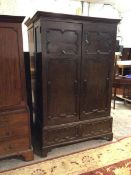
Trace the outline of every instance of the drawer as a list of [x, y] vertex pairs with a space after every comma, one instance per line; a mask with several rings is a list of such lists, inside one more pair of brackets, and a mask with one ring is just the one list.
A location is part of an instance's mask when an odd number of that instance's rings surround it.
[[12, 124], [13, 125], [18, 124], [18, 122], [23, 123], [21, 122], [27, 123], [29, 119], [28, 118], [28, 114], [26, 113], [18, 113], [14, 114], [7, 114], [0, 116], [0, 127], [1, 125], [10, 124], [8, 125]]
[[112, 132], [112, 119], [110, 119], [106, 120], [94, 121], [90, 123], [89, 122], [87, 123], [81, 124], [80, 127], [80, 133], [81, 137], [90, 137], [97, 136], [108, 133]]
[[14, 115], [13, 113], [12, 115], [4, 116], [0, 116], [0, 139], [2, 139], [6, 137], [19, 136], [21, 136], [28, 135], [29, 131], [28, 116], [27, 114], [16, 114]]
[[22, 151], [24, 151], [24, 150], [29, 148], [29, 138], [23, 137], [25, 138], [21, 138], [7, 141], [1, 142], [0, 143], [0, 156], [7, 154], [10, 154]]
[[9, 120], [8, 117], [9, 116], [0, 116], [0, 127], [7, 126], [8, 120]]
[[19, 124], [14, 126], [12, 125], [11, 125], [7, 127], [0, 127], [0, 140], [7, 137], [8, 138], [9, 137], [13, 137], [22, 136], [29, 135], [29, 128], [27, 124], [25, 125], [21, 125]]
[[43, 139], [44, 145], [51, 145], [61, 143], [68, 141], [70, 141], [76, 139], [78, 136], [78, 127], [76, 126], [72, 126], [68, 127], [58, 128], [56, 129], [44, 130], [44, 141]]

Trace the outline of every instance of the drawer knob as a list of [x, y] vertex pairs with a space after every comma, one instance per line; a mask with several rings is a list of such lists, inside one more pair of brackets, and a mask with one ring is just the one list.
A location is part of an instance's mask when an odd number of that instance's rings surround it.
[[8, 145], [3, 149], [6, 151], [12, 150], [13, 146], [12, 145]]
[[13, 148], [12, 145], [8, 145], [8, 149], [11, 150]]
[[6, 132], [6, 136], [9, 136], [10, 134], [10, 132]]
[[92, 112], [97, 112], [99, 110], [97, 109], [93, 109]]

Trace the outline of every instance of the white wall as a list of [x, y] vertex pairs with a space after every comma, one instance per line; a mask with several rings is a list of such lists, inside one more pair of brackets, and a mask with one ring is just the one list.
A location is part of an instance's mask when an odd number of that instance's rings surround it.
[[127, 11], [129, 12], [125, 12], [121, 14], [122, 18], [121, 23], [119, 27], [119, 34], [120, 32], [119, 36], [120, 35], [122, 40], [122, 44], [124, 47], [131, 48], [131, 11]]
[[[0, 14], [5, 15], [12, 15], [21, 16], [19, 15], [24, 16], [29, 16], [30, 12], [31, 7], [30, 9], [29, 7], [31, 6], [30, 0], [0, 0]], [[22, 25], [23, 37], [23, 45], [24, 51], [28, 51], [28, 42], [27, 29], [25, 25], [24, 26], [24, 22]]]
[[99, 4], [101, 3], [97, 4], [96, 3], [94, 4], [95, 3], [90, 3], [89, 6], [89, 16], [97, 17], [110, 18], [119, 18], [120, 16], [120, 15], [117, 10], [112, 7], [114, 6], [103, 4]]
[[[18, 15], [26, 16], [25, 21], [29, 18], [27, 17], [32, 17], [35, 13], [37, 11], [46, 11], [62, 13], [73, 14], [81, 14], [81, 2], [77, 1], [65, 0], [0, 0], [0, 14], [13, 15]], [[84, 2], [83, 15], [86, 16], [102, 17], [109, 18], [122, 18], [121, 24], [119, 26], [118, 31], [118, 35], [122, 38], [121, 43], [125, 47], [131, 47], [131, 34], [130, 30], [131, 18], [131, 11], [125, 12], [121, 14], [115, 9], [110, 5], [99, 4], [91, 3]], [[28, 42], [27, 29], [23, 22], [22, 26], [23, 34], [23, 45], [24, 51], [28, 51]]]
[[[46, 11], [62, 13], [72, 14], [76, 14], [77, 9], [80, 9], [81, 7], [81, 2], [66, 0], [0, 0], [0, 14], [5, 15], [11, 15], [22, 16], [26, 16], [25, 21], [30, 17], [32, 17], [35, 13], [35, 12], [39, 10], [40, 11]], [[28, 40], [27, 29], [23, 22], [22, 26], [23, 36], [23, 47], [24, 51], [28, 51]]]

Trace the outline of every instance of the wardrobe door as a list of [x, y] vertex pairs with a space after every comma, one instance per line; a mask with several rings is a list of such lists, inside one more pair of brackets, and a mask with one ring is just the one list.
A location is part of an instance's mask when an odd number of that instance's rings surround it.
[[105, 116], [109, 115], [110, 110], [111, 90], [112, 64], [113, 66], [113, 56], [115, 41], [115, 32], [116, 28], [115, 25], [103, 23], [93, 23], [89, 22], [84, 25], [83, 30], [83, 34], [82, 55], [81, 78], [81, 91], [80, 112], [80, 117], [84, 119], [88, 119]]
[[44, 121], [46, 125], [50, 125], [66, 123], [80, 120], [79, 119], [79, 81], [79, 76], [80, 72], [79, 65], [80, 67], [81, 47], [81, 24], [77, 24], [73, 23], [59, 21], [44, 21], [44, 27], [42, 36], [45, 36], [45, 38], [42, 42], [44, 43], [44, 48], [43, 52], [44, 58], [43, 57], [44, 65], [46, 70], [47, 71], [43, 70], [43, 78], [46, 72], [46, 77], [43, 81], [43, 87], [45, 90], [43, 95], [46, 100], [44, 108], [46, 110], [44, 111], [46, 116]]

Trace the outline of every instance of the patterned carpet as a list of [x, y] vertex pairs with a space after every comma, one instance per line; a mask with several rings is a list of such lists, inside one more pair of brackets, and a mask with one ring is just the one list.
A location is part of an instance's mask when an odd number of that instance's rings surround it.
[[80, 174], [83, 175], [131, 175], [131, 159], [126, 159], [128, 160], [124, 160], [114, 164], [100, 168], [96, 170], [89, 172]]
[[39, 162], [38, 163], [22, 167], [12, 170], [0, 173], [0, 175], [81, 175], [79, 174], [86, 175], [131, 175], [131, 137], [129, 137], [120, 140], [116, 142], [98, 147], [93, 149], [86, 150], [76, 153], [53, 159]]

